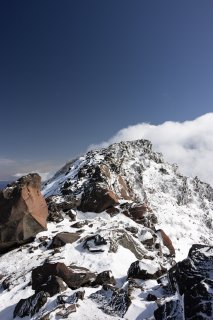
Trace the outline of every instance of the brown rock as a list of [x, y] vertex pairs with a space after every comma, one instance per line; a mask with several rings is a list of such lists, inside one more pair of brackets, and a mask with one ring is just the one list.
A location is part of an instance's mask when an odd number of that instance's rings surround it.
[[126, 183], [122, 176], [119, 175], [118, 177], [119, 189], [120, 194], [123, 199], [127, 200], [131, 200], [133, 198], [130, 195], [130, 193]]
[[115, 214], [119, 213], [119, 209], [113, 206], [113, 207], [108, 208], [106, 211], [107, 213], [111, 215], [115, 215]]
[[58, 263], [60, 262], [53, 264], [47, 263], [32, 270], [32, 289], [38, 291], [41, 286], [42, 285], [46, 283], [47, 283], [49, 277], [52, 276], [57, 276], [61, 278], [71, 289], [76, 289], [82, 286], [89, 284], [95, 280], [96, 279], [96, 275], [88, 270], [89, 271], [76, 272], [76, 270], [72, 270], [72, 269], [67, 267], [64, 263]]
[[78, 208], [80, 210], [84, 212], [94, 212], [99, 213], [105, 210], [118, 204], [118, 198], [114, 193], [113, 191], [105, 189], [95, 187], [88, 190], [83, 194], [81, 204]]
[[24, 243], [32, 239], [39, 232], [46, 230], [46, 221], [48, 214], [48, 209], [44, 198], [40, 191], [41, 179], [38, 174], [34, 173], [35, 174], [30, 174], [21, 178], [2, 191], [0, 191], [0, 252], [4, 252], [13, 247]]
[[162, 239], [164, 245], [169, 249], [170, 253], [170, 255], [174, 257], [175, 255], [175, 249], [170, 238], [166, 234], [162, 229], [160, 229], [156, 231], [157, 235], [158, 233]]
[[130, 214], [133, 218], [134, 221], [139, 220], [143, 218], [145, 214], [145, 213], [150, 212], [150, 211], [149, 207], [145, 204], [140, 204], [142, 205], [135, 206], [130, 208], [129, 211]]
[[61, 247], [69, 243], [71, 244], [76, 241], [80, 238], [80, 235], [76, 233], [62, 232], [60, 233], [59, 233], [55, 236], [54, 237], [50, 246], [50, 248], [56, 248]]

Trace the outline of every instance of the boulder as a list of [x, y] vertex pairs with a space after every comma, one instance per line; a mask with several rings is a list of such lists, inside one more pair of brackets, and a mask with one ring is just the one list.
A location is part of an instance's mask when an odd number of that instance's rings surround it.
[[[167, 287], [167, 291], [172, 293], [172, 299], [161, 306], [154, 312], [155, 319], [159, 320], [174, 319], [187, 319], [185, 320], [194, 319], [204, 320], [209, 319], [213, 319], [213, 265], [213, 246], [196, 244], [191, 247], [187, 258], [182, 261], [177, 263], [174, 267], [169, 270], [167, 279], [169, 280]], [[177, 300], [173, 300], [174, 296], [180, 299]]]
[[49, 248], [56, 248], [61, 247], [69, 243], [70, 244], [71, 244], [76, 241], [80, 238], [80, 235], [76, 233], [62, 232], [54, 236], [51, 244]]
[[51, 296], [53, 296], [58, 293], [65, 291], [67, 288], [67, 287], [61, 278], [57, 276], [51, 275], [47, 280], [47, 282], [41, 285], [39, 288], [37, 286], [36, 292], [38, 292], [42, 291], [46, 292]]
[[5, 190], [0, 191], [0, 253], [5, 252], [14, 247], [22, 244], [33, 239], [39, 232], [46, 230], [47, 225], [46, 222], [48, 214], [48, 209], [45, 200], [40, 191], [41, 182], [41, 178], [37, 173], [32, 173], [21, 178], [4, 189]]
[[184, 318], [187, 319], [196, 319], [199, 314], [199, 319], [202, 320], [209, 319], [213, 319], [213, 280], [207, 279], [196, 284], [188, 290], [185, 293], [183, 297], [184, 313]]
[[29, 316], [31, 317], [40, 310], [41, 307], [46, 303], [49, 296], [49, 294], [43, 291], [38, 292], [40, 293], [35, 293], [35, 294], [26, 299], [21, 299], [16, 306], [14, 311], [13, 316], [14, 318], [18, 316], [18, 317], [23, 318], [27, 316]]
[[88, 270], [84, 269], [79, 272], [75, 269], [74, 271], [73, 269], [68, 267], [63, 263], [57, 262], [59, 263], [50, 264], [52, 263], [47, 263], [32, 270], [32, 289], [38, 291], [40, 290], [41, 286], [47, 283], [50, 276], [55, 276], [59, 277], [67, 284], [69, 288], [73, 289], [77, 289], [82, 286], [91, 284], [96, 279], [96, 275]]
[[[156, 320], [169, 320], [167, 319], [176, 320], [183, 320], [182, 312], [183, 312], [181, 304], [179, 300], [172, 300], [168, 302], [167, 302], [159, 307], [159, 308], [154, 311], [154, 316]], [[196, 318], [193, 319], [196, 320]]]
[[81, 205], [77, 208], [81, 211], [86, 212], [94, 212], [99, 213], [105, 210], [118, 204], [119, 203], [119, 199], [115, 194], [114, 192], [108, 189], [99, 188], [98, 186], [91, 184], [91, 186], [86, 190], [85, 191], [82, 197]]
[[132, 263], [128, 271], [128, 278], [133, 278], [145, 280], [150, 279], [156, 279], [163, 275], [166, 271], [167, 270], [158, 263], [152, 260], [144, 259], [140, 261], [138, 260]]
[[98, 234], [94, 235], [93, 235], [86, 238], [84, 242], [83, 247], [84, 248], [91, 252], [104, 252], [104, 247], [107, 243], [107, 242], [103, 237]]
[[115, 285], [116, 283], [115, 278], [113, 276], [111, 271], [107, 270], [108, 271], [104, 271], [98, 274], [95, 280], [92, 285], [103, 285], [108, 284]]
[[96, 302], [99, 306], [105, 313], [113, 316], [124, 317], [124, 316], [128, 309], [131, 303], [130, 297], [129, 297], [127, 292], [125, 290], [116, 288], [115, 287], [106, 285], [100, 290], [90, 295], [89, 298]]

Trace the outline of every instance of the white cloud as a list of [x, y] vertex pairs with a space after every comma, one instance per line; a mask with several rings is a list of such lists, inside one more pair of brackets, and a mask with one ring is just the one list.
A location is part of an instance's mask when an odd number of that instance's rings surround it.
[[104, 147], [114, 142], [127, 141], [138, 139], [148, 139], [152, 142], [154, 150], [162, 152], [166, 160], [171, 163], [177, 163], [182, 173], [189, 176], [197, 176], [204, 181], [210, 183], [213, 187], [213, 113], [208, 113], [192, 121], [176, 122], [168, 121], [159, 125], [154, 125], [143, 123], [127, 127], [121, 130], [114, 136], [107, 141], [95, 146], [95, 145], [89, 147], [91, 148], [100, 147]]

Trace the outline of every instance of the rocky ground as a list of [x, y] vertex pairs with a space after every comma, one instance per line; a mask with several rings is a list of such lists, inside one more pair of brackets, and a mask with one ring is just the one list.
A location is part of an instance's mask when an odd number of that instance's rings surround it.
[[114, 144], [108, 148], [89, 152], [83, 156], [67, 164], [50, 180], [45, 183], [42, 192], [46, 199], [46, 205], [39, 189], [40, 180], [37, 175], [30, 175], [9, 186], [0, 193], [0, 249], [2, 253], [0, 260], [1, 285], [0, 298], [0, 319], [90, 319], [124, 319], [128, 320], [157, 319], [213, 319], [213, 249], [212, 245], [213, 189], [207, 184], [203, 183], [197, 178], [190, 178], [182, 176], [175, 165], [170, 165], [164, 161], [162, 155], [154, 152], [149, 141], [140, 140], [132, 142]]

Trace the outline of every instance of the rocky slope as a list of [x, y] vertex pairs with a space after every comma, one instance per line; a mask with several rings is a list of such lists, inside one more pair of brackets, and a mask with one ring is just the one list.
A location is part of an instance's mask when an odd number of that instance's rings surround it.
[[197, 179], [185, 177], [179, 173], [176, 166], [165, 162], [162, 155], [153, 151], [150, 141], [144, 140], [115, 144], [105, 149], [91, 151], [67, 164], [50, 180], [43, 186], [43, 193], [46, 198], [48, 207], [47, 230], [38, 233], [33, 241], [2, 255], [0, 259], [1, 286], [0, 297], [0, 319], [9, 319], [18, 318], [43, 320], [52, 319], [124, 319], [128, 320], [157, 319], [213, 319], [212, 297], [213, 255], [212, 243], [213, 188]]

